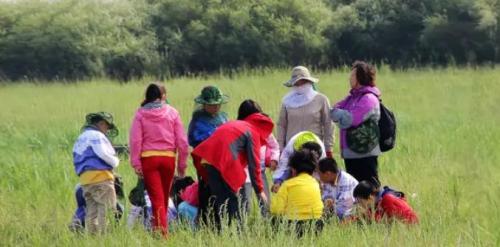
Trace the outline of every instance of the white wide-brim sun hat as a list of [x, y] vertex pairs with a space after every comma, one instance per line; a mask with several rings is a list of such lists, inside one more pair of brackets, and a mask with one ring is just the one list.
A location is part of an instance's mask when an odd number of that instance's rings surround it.
[[302, 66], [297, 66], [292, 69], [291, 78], [290, 80], [289, 80], [282, 84], [287, 87], [292, 87], [300, 80], [306, 80], [314, 83], [318, 83], [319, 79], [311, 76], [309, 71], [306, 67]]

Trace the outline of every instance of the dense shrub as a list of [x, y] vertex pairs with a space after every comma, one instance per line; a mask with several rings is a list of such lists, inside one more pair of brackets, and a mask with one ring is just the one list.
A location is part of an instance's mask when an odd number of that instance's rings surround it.
[[353, 60], [362, 59], [378, 63], [385, 63], [395, 67], [405, 67], [425, 65], [467, 64], [471, 65], [500, 62], [500, 0], [248, 0], [90, 0], [86, 1], [68, 0], [19, 0], [15, 1], [0, 1], [0, 78], [9, 80], [30, 79], [52, 80], [57, 79], [72, 80], [98, 76], [106, 76], [125, 81], [147, 75], [162, 77], [177, 75], [235, 70], [240, 68], [288, 66], [303, 64], [320, 68], [350, 64]]

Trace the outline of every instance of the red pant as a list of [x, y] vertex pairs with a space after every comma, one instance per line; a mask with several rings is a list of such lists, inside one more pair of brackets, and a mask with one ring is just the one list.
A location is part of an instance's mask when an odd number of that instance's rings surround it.
[[154, 230], [159, 231], [166, 236], [168, 233], [168, 217], [166, 213], [168, 209], [169, 197], [175, 170], [175, 157], [154, 156], [152, 157], [146, 157], [141, 159], [145, 185], [147, 191], [151, 201], [153, 214], [152, 225]]

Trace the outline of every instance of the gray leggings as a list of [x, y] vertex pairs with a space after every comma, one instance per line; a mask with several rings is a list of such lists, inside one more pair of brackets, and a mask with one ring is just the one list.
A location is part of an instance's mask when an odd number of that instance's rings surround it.
[[[270, 195], [269, 186], [267, 178], [265, 171], [265, 169], [261, 169], [261, 176], [263, 183], [264, 188], [263, 188], [266, 195], [268, 199], [268, 204], [261, 200], [256, 191], [255, 193], [257, 196], [258, 201], [260, 210], [262, 217], [268, 217], [269, 215], [268, 205], [270, 204]], [[243, 187], [241, 188], [240, 192], [241, 202], [245, 211], [245, 215], [251, 209], [251, 205], [252, 191], [254, 191], [252, 187], [251, 183], [245, 183]]]

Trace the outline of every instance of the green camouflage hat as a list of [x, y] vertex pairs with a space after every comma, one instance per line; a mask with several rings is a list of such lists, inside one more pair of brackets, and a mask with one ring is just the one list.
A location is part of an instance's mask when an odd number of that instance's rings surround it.
[[220, 104], [224, 104], [228, 102], [228, 96], [223, 94], [221, 90], [215, 86], [207, 86], [202, 89], [202, 90], [200, 95], [196, 97], [194, 101], [199, 104], [215, 105]]
[[106, 132], [106, 136], [111, 137], [116, 137], [119, 133], [118, 129], [117, 128], [113, 122], [113, 117], [110, 113], [104, 112], [99, 112], [95, 113], [91, 113], [87, 114], [85, 118], [85, 122], [82, 128], [83, 129], [89, 127], [95, 127], [95, 124], [102, 120], [106, 121], [109, 125], [109, 129], [107, 133]]

